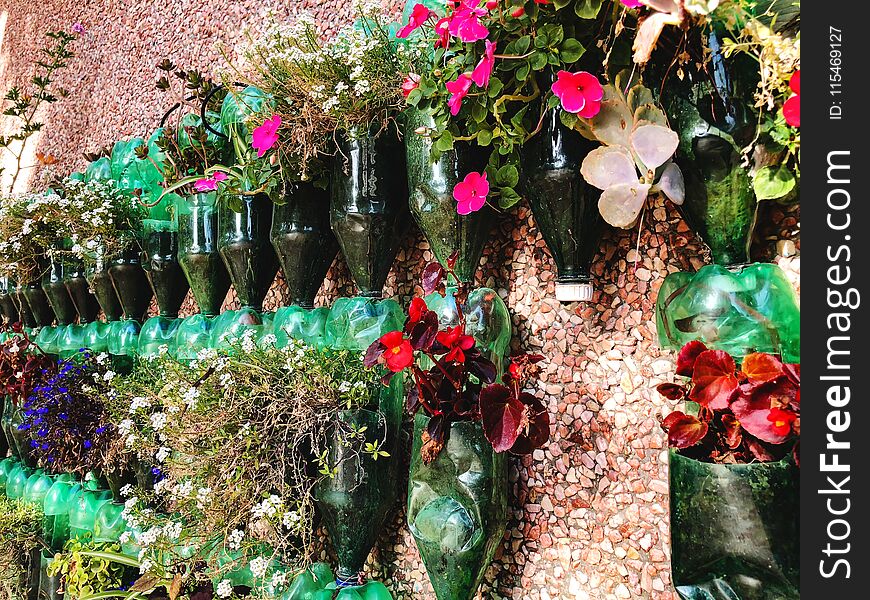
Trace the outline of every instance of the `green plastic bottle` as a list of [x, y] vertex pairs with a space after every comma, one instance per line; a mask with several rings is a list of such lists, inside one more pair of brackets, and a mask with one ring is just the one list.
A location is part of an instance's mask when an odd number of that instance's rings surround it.
[[242, 308], [235, 311], [226, 311], [215, 319], [210, 345], [215, 349], [228, 349], [232, 340], [241, 338], [246, 330], [253, 330], [255, 340], [259, 338], [263, 330], [264, 324], [264, 317], [262, 313], [250, 308]]
[[179, 360], [190, 360], [195, 359], [198, 352], [203, 349], [210, 347], [212, 334], [214, 327], [214, 318], [200, 314], [196, 314], [182, 320], [176, 331], [171, 354]]
[[39, 332], [34, 340], [44, 354], [58, 354], [58, 339], [62, 334], [62, 330], [66, 328], [66, 326], [45, 326], [40, 328]]
[[94, 541], [100, 543], [106, 542], [111, 543], [118, 542], [121, 536], [127, 528], [126, 522], [121, 516], [125, 507], [123, 503], [111, 502], [106, 502], [100, 507], [96, 513], [94, 522], [93, 537]]
[[92, 539], [97, 513], [102, 506], [111, 501], [112, 496], [110, 490], [92, 490], [86, 489], [76, 498], [69, 511], [70, 537], [78, 539]]
[[322, 347], [326, 344], [326, 325], [331, 311], [327, 308], [306, 309], [299, 306], [280, 307], [275, 313], [273, 327], [277, 348], [286, 347], [291, 340], [300, 340], [311, 346]]
[[[383, 583], [376, 581], [370, 581], [360, 586], [349, 586], [341, 588], [337, 595], [335, 600], [392, 600], [392, 596]], [[331, 592], [337, 588], [336, 584], [332, 582], [326, 589]]]
[[110, 324], [102, 321], [93, 321], [85, 326], [83, 346], [89, 348], [96, 353], [107, 352], [111, 330]]
[[26, 502], [32, 504], [37, 504], [41, 506], [48, 491], [54, 482], [52, 476], [48, 475], [41, 469], [36, 469], [27, 480], [22, 498]]
[[87, 347], [87, 325], [73, 324], [61, 327], [57, 340], [57, 347], [59, 356], [65, 358], [77, 353], [81, 349]]
[[10, 474], [13, 468], [20, 462], [16, 456], [10, 456], [0, 461], [0, 492], [5, 494], [6, 486]]
[[325, 600], [331, 600], [332, 592], [327, 590], [326, 586], [334, 582], [334, 576], [328, 564], [322, 563], [315, 563], [294, 578], [286, 590], [278, 596], [278, 600], [320, 600], [321, 595]]
[[58, 551], [62, 549], [63, 545], [69, 538], [70, 533], [69, 524], [69, 512], [72, 502], [82, 491], [81, 484], [71, 479], [67, 480], [57, 479], [45, 496], [43, 503], [43, 512], [45, 516], [43, 531], [43, 539], [53, 550]]
[[176, 348], [174, 341], [181, 323], [181, 319], [156, 316], [145, 321], [141, 328], [138, 339], [138, 344], [137, 353], [141, 356], [146, 357], [150, 357], [159, 355], [161, 347], [166, 346], [168, 352], [172, 355]]
[[19, 499], [23, 497], [28, 479], [33, 471], [22, 463], [18, 463], [11, 469], [7, 478], [6, 487], [6, 495], [10, 500]]
[[353, 297], [337, 299], [329, 313], [326, 325], [326, 344], [334, 348], [364, 351], [373, 342], [386, 333], [401, 329], [404, 322], [404, 317], [401, 309], [395, 301], [390, 299], [384, 300], [362, 297]]
[[786, 362], [800, 362], [800, 310], [792, 287], [785, 274], [776, 264], [754, 263], [746, 266], [728, 268], [718, 265], [706, 265], [695, 273], [678, 272], [667, 276], [659, 291], [656, 304], [656, 314], [659, 342], [662, 347], [677, 350], [689, 341], [700, 340], [713, 349], [725, 350], [737, 358], [741, 358], [753, 352], [780, 353]]
[[110, 324], [110, 332], [108, 338], [108, 351], [111, 355], [133, 357], [138, 350], [138, 340], [141, 327], [139, 323], [131, 319], [123, 319], [125, 320], [115, 321]]

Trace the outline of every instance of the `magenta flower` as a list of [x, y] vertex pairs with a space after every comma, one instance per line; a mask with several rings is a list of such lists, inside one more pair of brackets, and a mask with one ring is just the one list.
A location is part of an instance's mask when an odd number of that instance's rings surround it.
[[452, 36], [457, 37], [463, 42], [470, 43], [485, 39], [489, 33], [488, 29], [480, 22], [480, 18], [487, 15], [488, 11], [484, 8], [479, 7], [480, 0], [463, 0], [459, 7], [450, 18], [449, 27], [449, 32]]
[[78, 35], [82, 35], [86, 32], [85, 28], [82, 23], [78, 22], [77, 22], [73, 24], [71, 28], [73, 33], [77, 34]]
[[218, 171], [211, 177], [197, 180], [194, 185], [194, 189], [199, 192], [204, 192], [215, 191], [219, 182], [225, 181], [228, 177], [226, 173]]
[[488, 86], [495, 62], [494, 56], [496, 44], [488, 40], [484, 43], [486, 44], [485, 54], [473, 71], [471, 77], [474, 83], [483, 89]]
[[472, 84], [472, 78], [466, 73], [461, 73], [456, 80], [446, 83], [446, 88], [451, 95], [448, 100], [448, 105], [453, 116], [457, 115], [461, 108], [462, 101], [466, 96]]
[[489, 190], [489, 186], [486, 173], [469, 172], [465, 177], [463, 181], [459, 183], [454, 187], [453, 194], [454, 199], [458, 202], [457, 209], [458, 214], [462, 215], [466, 215], [479, 210], [484, 206]]
[[596, 115], [600, 110], [603, 91], [601, 84], [595, 76], [585, 71], [573, 73], [562, 70], [557, 73], [557, 81], [552, 84], [552, 92], [560, 99], [563, 108], [566, 112], [577, 114], [583, 118], [590, 118]]
[[630, 8], [638, 8], [645, 5], [639, 0], [621, 0], [621, 2], [625, 7]]
[[274, 146], [278, 139], [278, 134], [277, 132], [281, 125], [281, 117], [278, 115], [273, 115], [270, 119], [266, 119], [263, 124], [253, 130], [252, 137], [252, 147], [257, 150], [257, 156], [261, 157]]
[[419, 87], [420, 81], [420, 76], [414, 73], [409, 73], [405, 79], [402, 84], [402, 91], [403, 97], [407, 98], [411, 92]]
[[409, 22], [397, 32], [396, 37], [399, 38], [407, 38], [409, 34], [424, 24], [432, 14], [426, 6], [418, 3], [414, 7], [412, 13], [409, 18]]

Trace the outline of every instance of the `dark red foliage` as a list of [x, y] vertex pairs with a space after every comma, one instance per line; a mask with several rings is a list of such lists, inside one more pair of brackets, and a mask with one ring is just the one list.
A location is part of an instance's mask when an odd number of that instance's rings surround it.
[[[504, 385], [495, 384], [498, 367], [481, 353], [474, 338], [466, 333], [466, 323], [463, 308], [469, 294], [463, 284], [459, 284], [454, 295], [458, 316], [457, 323], [442, 327], [438, 315], [428, 307], [422, 298], [412, 299], [403, 330], [386, 334], [368, 348], [364, 360], [367, 366], [383, 365], [391, 370], [383, 378], [385, 385], [395, 373], [410, 368], [412, 382], [407, 397], [409, 412], [423, 411], [432, 418], [423, 436], [422, 459], [428, 463], [435, 459], [446, 443], [451, 423], [464, 420], [481, 421], [487, 438], [497, 452], [509, 451], [516, 454], [528, 454], [545, 443], [549, 437], [550, 418], [545, 406], [536, 397], [521, 391], [525, 382], [541, 372], [537, 364], [544, 358], [536, 354], [513, 357], [504, 378]], [[422, 286], [425, 293], [446, 293], [446, 278], [449, 273], [458, 281], [453, 270], [458, 255], [453, 255], [448, 262], [448, 269], [435, 262], [424, 268]], [[405, 348], [412, 350], [409, 359]]]
[[800, 365], [785, 364], [776, 356], [764, 353], [755, 353], [745, 356], [739, 370], [732, 357], [723, 351], [709, 350], [699, 342], [691, 342], [682, 349], [678, 358], [678, 372], [692, 378], [689, 386], [669, 383], [657, 385], [657, 390], [669, 400], [696, 401], [699, 409], [696, 417], [675, 410], [661, 424], [668, 433], [670, 445], [693, 457], [714, 462], [735, 463], [779, 460], [792, 453], [798, 462], [797, 444], [800, 433]]
[[31, 394], [35, 385], [47, 378], [57, 370], [56, 362], [41, 352], [37, 345], [29, 339], [18, 324], [4, 328], [8, 332], [13, 332], [21, 335], [6, 340], [0, 346], [0, 395], [10, 395], [14, 403], [19, 404]]

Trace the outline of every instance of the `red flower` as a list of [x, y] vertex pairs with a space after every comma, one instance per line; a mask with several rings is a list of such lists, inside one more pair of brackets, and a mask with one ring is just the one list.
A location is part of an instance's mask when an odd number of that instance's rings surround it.
[[784, 102], [782, 109], [783, 115], [787, 123], [792, 126], [798, 128], [800, 127], [800, 71], [799, 69], [794, 72], [790, 79], [789, 85], [794, 94]]
[[779, 408], [771, 408], [766, 419], [772, 423], [772, 429], [775, 434], [779, 436], [787, 436], [791, 433], [792, 425], [797, 418], [796, 414], [790, 411], [783, 410]]
[[483, 89], [488, 86], [495, 62], [494, 56], [496, 44], [488, 40], [485, 43], [485, 54], [473, 71], [471, 77], [474, 83]]
[[450, 33], [449, 30], [450, 20], [448, 17], [444, 17], [435, 24], [435, 31], [438, 36], [438, 38], [435, 43], [435, 47], [447, 48], [449, 44]]
[[410, 33], [422, 26], [432, 13], [425, 5], [419, 3], [414, 6], [412, 13], [409, 18], [409, 22], [397, 32], [396, 37], [399, 38], [407, 38]]
[[437, 342], [445, 347], [449, 350], [443, 359], [449, 362], [457, 362], [461, 363], [465, 361], [465, 356], [464, 351], [470, 350], [475, 345], [475, 341], [472, 336], [464, 335], [462, 327], [457, 326], [443, 331], [439, 332], [436, 338]]
[[561, 100], [562, 106], [565, 111], [576, 114], [583, 118], [590, 118], [596, 115], [600, 110], [603, 91], [601, 84], [595, 76], [585, 71], [573, 73], [562, 70], [557, 73], [557, 81], [552, 84], [552, 92]]
[[382, 336], [379, 341], [385, 347], [384, 354], [386, 365], [392, 372], [399, 372], [408, 367], [413, 363], [413, 350], [409, 341], [405, 339], [401, 331], [393, 331]]
[[413, 323], [418, 323], [428, 311], [428, 307], [424, 299], [419, 297], [414, 297], [411, 302], [408, 313], [410, 321]]
[[471, 77], [466, 73], [461, 73], [456, 80], [446, 83], [446, 88], [451, 95], [448, 100], [448, 105], [453, 116], [457, 115], [461, 108], [462, 101], [468, 93], [472, 83]]
[[409, 73], [405, 80], [403, 81], [402, 86], [402, 91], [403, 97], [407, 98], [411, 92], [419, 87], [420, 76], [414, 73]]
[[515, 18], [519, 18], [523, 16], [525, 14], [525, 10], [523, 6], [519, 6], [512, 11], [511, 11], [510, 15]]

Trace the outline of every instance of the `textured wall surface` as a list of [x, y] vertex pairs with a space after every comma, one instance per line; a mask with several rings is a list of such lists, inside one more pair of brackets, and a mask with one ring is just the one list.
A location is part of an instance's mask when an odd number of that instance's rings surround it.
[[[513, 459], [510, 475], [511, 523], [481, 591], [481, 598], [548, 599], [676, 598], [670, 578], [666, 439], [657, 422], [675, 407], [652, 390], [656, 383], [674, 378], [672, 356], [657, 347], [654, 318], [655, 294], [667, 273], [697, 268], [709, 260], [704, 247], [671, 206], [658, 199], [650, 203], [639, 231], [606, 231], [593, 267], [597, 291], [591, 303], [562, 305], [553, 299], [554, 266], [525, 202], [503, 216], [487, 248], [478, 282], [497, 289], [513, 314], [514, 347], [546, 355], [545, 376], [535, 391], [547, 404], [554, 424], [549, 445], [523, 460]], [[307, 6], [323, 23], [326, 33], [350, 17], [350, 3], [334, 0], [293, 2], [233, 0], [143, 2], [130, 0], [43, 0], [39, 2], [0, 0], [0, 90], [27, 75], [45, 29], [67, 27], [79, 20], [88, 32], [75, 46], [78, 54], [60, 81], [72, 94], [44, 114], [46, 129], [31, 150], [54, 154], [63, 173], [84, 167], [81, 151], [93, 150], [125, 136], [148, 135], [166, 109], [165, 98], [154, 89], [155, 65], [166, 56], [180, 65], [215, 70], [223, 63], [216, 42], [231, 46], [272, 11], [282, 17]], [[385, 581], [397, 598], [435, 598], [405, 521], [401, 502], [370, 560], [371, 575]], [[799, 214], [796, 207], [763, 206], [753, 255], [758, 260], [779, 262], [799, 288]], [[421, 264], [433, 256], [416, 229], [404, 241], [385, 292], [406, 302], [414, 292]], [[338, 258], [320, 294], [322, 304], [353, 292], [344, 262]], [[282, 302], [280, 279], [267, 300], [272, 307]], [[35, 169], [23, 179], [35, 186], [39, 178]]]

